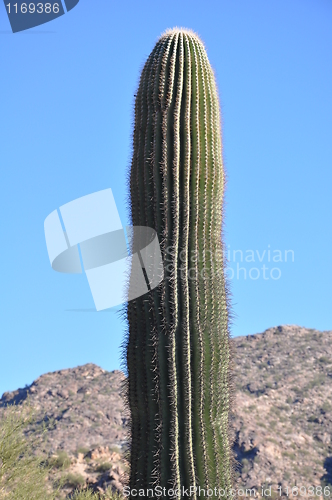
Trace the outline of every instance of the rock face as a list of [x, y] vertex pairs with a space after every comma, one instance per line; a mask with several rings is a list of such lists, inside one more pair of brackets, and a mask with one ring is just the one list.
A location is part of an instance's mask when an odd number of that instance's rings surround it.
[[295, 326], [286, 325], [268, 329], [263, 333], [245, 337], [238, 337], [233, 340], [236, 350], [236, 365], [235, 372], [236, 394], [233, 421], [235, 436], [234, 450], [239, 463], [239, 484], [248, 488], [255, 488], [261, 490], [261, 486], [270, 487], [279, 495], [279, 491], [289, 492], [293, 486], [303, 487], [301, 496], [309, 497], [308, 487], [313, 486], [315, 490], [315, 497], [321, 495], [318, 486], [330, 484], [330, 497], [332, 494], [332, 331], [321, 332]]
[[[272, 497], [286, 497], [287, 487], [290, 498], [292, 486], [302, 487], [302, 497], [321, 497], [319, 486], [330, 485], [330, 497], [332, 497], [332, 331], [321, 332], [296, 326], [285, 325], [271, 328], [260, 334], [234, 338], [235, 364], [234, 372], [235, 394], [234, 412], [232, 418], [234, 437], [234, 453], [238, 461], [237, 488], [255, 488], [257, 497], [261, 496], [261, 489], [271, 487]], [[67, 451], [69, 458], [67, 473], [80, 475], [81, 481], [93, 487], [97, 491], [105, 491], [108, 487], [114, 490], [121, 490], [126, 478], [127, 465], [124, 457], [127, 447], [127, 416], [120, 391], [126, 378], [121, 371], [108, 372], [91, 363], [83, 366], [42, 375], [31, 386], [9, 393], [5, 393], [0, 400], [0, 408], [6, 412], [6, 406], [25, 400], [29, 396], [32, 405], [37, 411], [39, 422], [47, 421], [51, 424], [44, 443], [44, 451], [53, 457]]]
[[76, 368], [58, 371], [43, 375], [26, 388], [3, 394], [0, 400], [0, 410], [8, 405], [17, 404], [29, 397], [31, 404], [37, 411], [37, 426], [43, 422], [47, 423], [48, 431], [45, 436], [42, 452], [48, 455], [60, 467], [67, 461], [63, 474], [70, 477], [63, 493], [68, 494], [75, 486], [79, 486], [84, 482], [96, 491], [104, 491], [108, 488], [121, 491], [126, 477], [126, 462], [124, 458], [127, 444], [127, 431], [126, 426], [128, 417], [125, 411], [121, 394], [125, 376], [120, 370], [108, 372], [93, 364], [87, 364]]
[[40, 377], [29, 386], [10, 393], [4, 393], [0, 401], [0, 407], [9, 404], [17, 404], [29, 396], [31, 403], [40, 413], [40, 418], [53, 421], [55, 427], [48, 435], [46, 442], [51, 454], [57, 450], [64, 450], [73, 454], [79, 448], [91, 448], [98, 445], [107, 446], [121, 450], [126, 444], [126, 435], [125, 430], [127, 419], [124, 412], [121, 390], [125, 377], [121, 371], [108, 372], [93, 364], [88, 364], [76, 368], [63, 370], [45, 374]]

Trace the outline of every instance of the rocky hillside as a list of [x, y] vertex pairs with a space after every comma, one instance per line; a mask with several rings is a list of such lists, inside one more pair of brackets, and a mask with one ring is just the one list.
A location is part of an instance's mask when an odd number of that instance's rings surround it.
[[[320, 488], [330, 484], [330, 497], [332, 493], [332, 331], [321, 332], [296, 326], [285, 325], [268, 329], [263, 333], [234, 339], [235, 361], [234, 381], [236, 386], [234, 412], [232, 419], [234, 438], [234, 452], [238, 461], [237, 488], [255, 488], [257, 496], [261, 496], [261, 488], [271, 488], [271, 497], [287, 497], [287, 487], [290, 498], [292, 486], [302, 487], [301, 497], [321, 497]], [[63, 467], [67, 480], [64, 496], [77, 484], [87, 484], [100, 491], [121, 489], [125, 480], [127, 467], [125, 461], [127, 416], [124, 411], [121, 389], [125, 377], [121, 371], [108, 372], [91, 363], [83, 366], [42, 375], [31, 386], [3, 395], [0, 401], [0, 407], [6, 412], [6, 406], [23, 401], [29, 396], [32, 406], [37, 410], [39, 422], [46, 421], [50, 427], [44, 442], [44, 450], [56, 466]]]
[[[234, 420], [235, 442], [234, 450], [240, 462], [239, 473], [239, 484], [251, 488], [259, 488], [264, 485], [272, 486], [271, 491], [286, 491], [294, 486], [302, 487], [302, 496], [308, 496], [308, 487], [330, 484], [330, 497], [332, 494], [332, 331], [321, 332], [287, 325], [269, 329], [260, 334], [234, 339], [237, 354], [236, 359], [236, 400]], [[319, 487], [313, 496], [320, 496]], [[283, 490], [276, 490], [280, 485]]]

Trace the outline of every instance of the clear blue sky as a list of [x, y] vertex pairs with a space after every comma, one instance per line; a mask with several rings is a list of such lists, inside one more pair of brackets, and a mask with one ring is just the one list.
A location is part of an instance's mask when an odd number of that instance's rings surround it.
[[[0, 141], [1, 187], [0, 207], [1, 229], [0, 296], [1, 318], [0, 393], [22, 387], [46, 372], [92, 362], [110, 370], [120, 368], [120, 346], [126, 326], [115, 309], [102, 312], [74, 312], [67, 309], [93, 308], [94, 304], [85, 275], [64, 275], [51, 270], [45, 243], [43, 224], [47, 215], [63, 204], [87, 194], [111, 187], [123, 222], [129, 222], [126, 207], [126, 174], [130, 160], [134, 96], [141, 69], [157, 38], [165, 29], [176, 26], [191, 28], [203, 38], [217, 78], [222, 106], [224, 159], [228, 175], [225, 238], [230, 250], [234, 320], [232, 336], [252, 334], [278, 324], [295, 324], [323, 330], [332, 329], [331, 295], [332, 271], [331, 257], [332, 173], [332, 4], [330, 0], [170, 0], [166, 2], [147, 1], [81, 0], [73, 10], [60, 18], [26, 32], [11, 34], [4, 5], [0, 3]], [[256, 252], [254, 262], [244, 261], [252, 252]], [[246, 269], [240, 272], [237, 280], [237, 265]], [[284, 261], [272, 262], [273, 256]]]

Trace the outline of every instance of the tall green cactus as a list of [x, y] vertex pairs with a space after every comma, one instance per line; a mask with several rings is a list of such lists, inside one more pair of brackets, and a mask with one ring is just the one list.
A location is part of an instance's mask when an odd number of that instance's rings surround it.
[[131, 419], [130, 489], [158, 487], [178, 489], [177, 497], [187, 497], [181, 488], [191, 488], [192, 498], [201, 496], [195, 488], [232, 488], [233, 464], [229, 428], [229, 416], [232, 391], [227, 288], [225, 282], [222, 252], [222, 212], [225, 177], [223, 170], [219, 102], [214, 76], [203, 44], [196, 34], [188, 30], [174, 28], [161, 36], [143, 68], [136, 98], [132, 161], [130, 175], [130, 200], [132, 225], [153, 227], [158, 234], [164, 264], [165, 278], [157, 288], [127, 304], [129, 331], [126, 347], [128, 375], [127, 396]]

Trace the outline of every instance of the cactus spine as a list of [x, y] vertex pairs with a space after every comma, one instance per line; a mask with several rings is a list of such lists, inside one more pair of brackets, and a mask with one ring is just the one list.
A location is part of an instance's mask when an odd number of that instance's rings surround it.
[[[126, 345], [126, 355], [128, 372], [127, 399], [131, 417], [130, 429], [131, 437], [130, 488], [152, 488], [156, 486], [178, 489], [177, 498], [182, 497], [181, 488], [231, 488], [233, 465], [229, 432], [229, 415], [232, 392], [230, 363], [231, 358], [228, 322], [228, 306], [222, 254], [222, 211], [225, 176], [223, 171], [219, 104], [215, 80], [203, 43], [192, 31], [175, 29], [163, 34], [148, 58], [142, 72], [136, 98], [132, 161], [130, 175], [130, 200], [132, 225], [153, 227], [158, 233], [164, 263], [165, 279], [158, 287], [127, 305], [129, 333]], [[192, 499], [200, 496], [194, 492]]]

